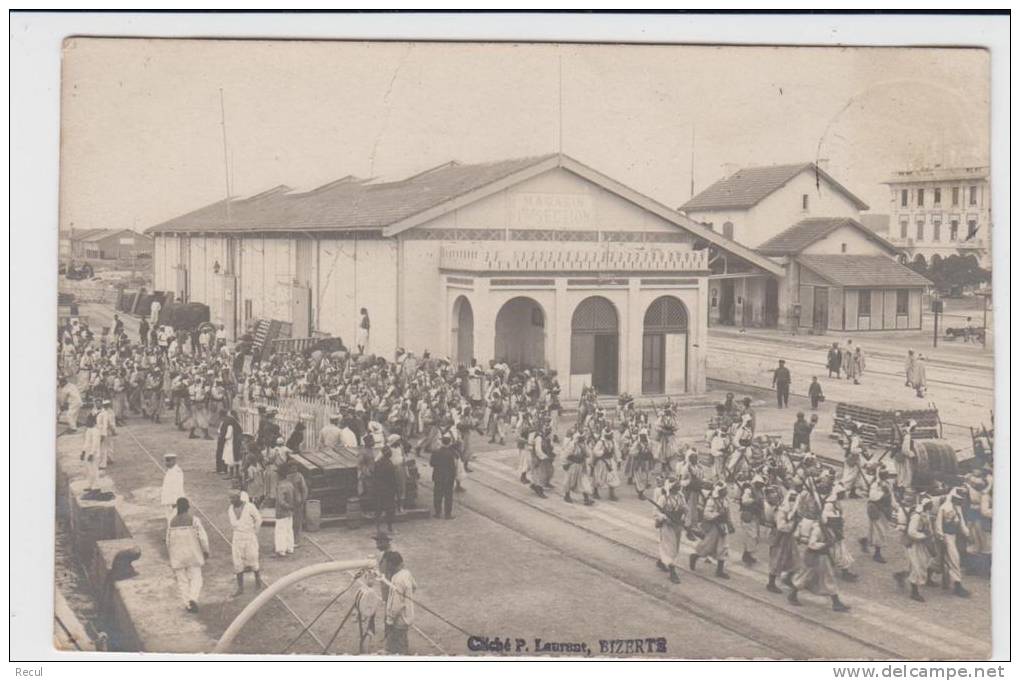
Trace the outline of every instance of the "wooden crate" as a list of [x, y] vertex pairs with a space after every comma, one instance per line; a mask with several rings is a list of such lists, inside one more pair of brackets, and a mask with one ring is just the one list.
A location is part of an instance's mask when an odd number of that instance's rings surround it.
[[862, 442], [870, 446], [885, 447], [893, 445], [894, 426], [898, 420], [902, 426], [911, 418], [918, 424], [913, 433], [916, 440], [935, 439], [941, 437], [941, 424], [937, 410], [933, 407], [918, 408], [905, 408], [877, 399], [872, 403], [866, 405], [842, 402], [837, 404], [833, 426], [833, 434], [839, 434], [851, 423], [857, 424]]
[[348, 499], [358, 497], [358, 461], [360, 454], [356, 449], [339, 447], [335, 450], [320, 450], [291, 455], [292, 462], [296, 464], [305, 478], [309, 488], [309, 498], [319, 500], [323, 516], [341, 515], [345, 513]]

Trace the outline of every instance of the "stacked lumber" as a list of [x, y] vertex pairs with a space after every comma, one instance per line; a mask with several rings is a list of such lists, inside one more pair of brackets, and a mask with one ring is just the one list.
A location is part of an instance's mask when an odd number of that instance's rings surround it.
[[877, 400], [868, 405], [841, 402], [837, 404], [833, 426], [833, 434], [840, 434], [852, 423], [857, 425], [862, 442], [870, 447], [888, 447], [893, 445], [894, 426], [898, 420], [900, 425], [905, 425], [908, 420], [913, 419], [917, 424], [913, 436], [914, 441], [940, 438], [940, 423], [937, 409], [930, 407], [920, 409], [914, 408], [904, 408]]

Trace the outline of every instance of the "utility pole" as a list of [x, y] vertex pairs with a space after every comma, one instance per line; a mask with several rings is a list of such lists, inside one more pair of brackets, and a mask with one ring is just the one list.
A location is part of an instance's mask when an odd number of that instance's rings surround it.
[[939, 314], [942, 310], [943, 302], [935, 296], [932, 301], [932, 310], [934, 315], [933, 336], [933, 347], [938, 348], [938, 326]]
[[223, 145], [226, 200], [225, 204], [226, 210], [226, 219], [229, 224], [230, 221], [230, 201], [231, 197], [230, 176], [227, 135], [225, 119], [225, 110], [223, 88], [219, 88], [221, 108], [221, 122]]

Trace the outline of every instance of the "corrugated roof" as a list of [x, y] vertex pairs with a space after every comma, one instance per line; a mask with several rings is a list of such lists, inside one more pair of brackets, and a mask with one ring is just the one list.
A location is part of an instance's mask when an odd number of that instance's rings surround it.
[[846, 287], [877, 288], [902, 288], [927, 287], [933, 285], [928, 279], [888, 257], [879, 255], [849, 255], [845, 254], [825, 255], [805, 255], [797, 256], [796, 261], [828, 281], [836, 285]]
[[823, 217], [805, 219], [771, 238], [762, 244], [756, 249], [759, 253], [772, 256], [791, 255], [799, 253], [809, 246], [841, 228], [846, 227], [858, 230], [868, 238], [882, 246], [889, 252], [893, 254], [899, 252], [895, 247], [877, 234], [852, 218], [830, 218]]
[[89, 229], [87, 230], [75, 231], [72, 236], [72, 240], [77, 241], [95, 241], [115, 233], [116, 230], [104, 229]]
[[861, 210], [869, 208], [866, 204], [828, 174], [813, 163], [805, 162], [794, 164], [743, 168], [732, 175], [716, 182], [681, 206], [680, 210], [687, 212], [706, 210], [745, 209], [753, 207], [765, 198], [781, 188], [804, 171], [810, 171], [816, 173], [843, 194]]
[[282, 187], [242, 200], [231, 200], [228, 220], [225, 199], [149, 228], [145, 233], [180, 232], [266, 231], [309, 231], [377, 229], [391, 225], [554, 157], [548, 155], [476, 164], [448, 163], [397, 182], [372, 182], [349, 176], [304, 193], [288, 192]]
[[641, 207], [701, 239], [741, 258], [763, 271], [779, 276], [783, 271], [782, 266], [748, 248], [725, 237], [684, 215], [562, 154], [548, 155], [478, 164], [447, 163], [397, 182], [375, 182], [349, 176], [306, 192], [293, 192], [283, 185], [242, 200], [230, 201], [230, 220], [226, 215], [226, 201], [220, 201], [147, 229], [146, 234], [189, 232], [302, 232], [348, 230], [381, 230], [384, 236], [391, 237], [463, 205], [476, 201], [488, 194], [557, 167], [567, 170]]

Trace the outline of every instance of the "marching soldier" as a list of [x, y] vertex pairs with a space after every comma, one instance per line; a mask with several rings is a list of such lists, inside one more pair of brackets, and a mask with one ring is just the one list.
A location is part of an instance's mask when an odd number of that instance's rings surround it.
[[651, 444], [648, 437], [648, 428], [642, 428], [639, 432], [637, 442], [632, 446], [631, 466], [632, 479], [639, 499], [644, 499], [644, 493], [650, 486], [652, 471], [655, 462]]
[[695, 553], [691, 554], [689, 561], [690, 570], [695, 571], [698, 558], [713, 557], [717, 562], [715, 576], [724, 579], [729, 579], [729, 574], [725, 572], [725, 563], [728, 557], [728, 545], [727, 536], [734, 531], [729, 516], [729, 508], [726, 500], [727, 488], [725, 483], [717, 481], [703, 511], [702, 522], [705, 535], [698, 544]]
[[771, 531], [769, 541], [769, 578], [767, 590], [773, 593], [782, 593], [781, 589], [776, 585], [776, 580], [779, 575], [787, 575], [783, 583], [790, 584], [789, 574], [796, 569], [798, 561], [798, 552], [794, 533], [797, 526], [797, 493], [791, 489], [775, 511], [775, 524]]
[[870, 467], [877, 469], [875, 476], [870, 485], [868, 494], [867, 511], [869, 522], [868, 536], [860, 538], [859, 542], [863, 552], [868, 553], [869, 547], [874, 549], [873, 560], [878, 563], [887, 563], [880, 550], [885, 545], [888, 532], [888, 526], [893, 514], [893, 505], [895, 501], [889, 479], [893, 475], [874, 465]]
[[[681, 478], [681, 487], [687, 506], [686, 515], [689, 528], [699, 525], [701, 521], [701, 493], [705, 486], [706, 471], [700, 463], [696, 451], [690, 451], [687, 460], [687, 464], [683, 470]], [[694, 540], [693, 532], [688, 528], [688, 539]]]
[[764, 510], [764, 490], [765, 480], [757, 474], [751, 482], [743, 484], [739, 501], [741, 526], [743, 533], [743, 547], [742, 562], [749, 566], [754, 565], [757, 561], [755, 555], [760, 539], [760, 526]]
[[828, 535], [832, 538], [831, 555], [835, 568], [839, 571], [838, 576], [845, 581], [854, 582], [858, 580], [858, 576], [851, 570], [854, 560], [847, 545], [845, 534], [845, 519], [841, 503], [847, 492], [841, 483], [836, 483], [823, 505], [821, 516], [821, 521]]
[[910, 419], [903, 430], [899, 432], [898, 448], [893, 456], [896, 470], [896, 485], [903, 488], [911, 487], [913, 481], [914, 461], [916, 454], [913, 447], [913, 434], [917, 424], [916, 420]]
[[680, 483], [674, 479], [668, 478], [660, 482], [655, 490], [654, 497], [655, 510], [654, 517], [655, 525], [659, 532], [659, 558], [656, 563], [657, 567], [661, 570], [669, 572], [670, 582], [677, 583], [681, 582], [676, 567], [676, 561], [679, 555], [681, 534], [683, 530], [683, 521], [685, 513], [684, 501], [680, 493]]
[[857, 489], [867, 490], [861, 468], [862, 464], [863, 448], [856, 424], [850, 423], [846, 429], [845, 453], [841, 481], [848, 493], [849, 498], [857, 498]]
[[805, 589], [815, 594], [830, 597], [833, 611], [844, 612], [850, 610], [841, 600], [837, 591], [833, 569], [833, 561], [830, 553], [831, 538], [826, 532], [824, 527], [818, 520], [810, 519], [802, 524], [801, 531], [806, 538], [803, 567], [792, 580], [792, 587], [787, 600], [793, 605], [801, 605], [798, 596], [798, 592]]
[[963, 587], [962, 582], [960, 553], [957, 542], [958, 535], [967, 538], [970, 534], [964, 522], [961, 510], [966, 494], [965, 488], [955, 488], [939, 508], [936, 514], [934, 531], [937, 538], [942, 545], [943, 564], [942, 569], [948, 573], [949, 579], [953, 585], [954, 595], [965, 598], [970, 596], [969, 591]]
[[910, 513], [903, 539], [908, 563], [908, 569], [896, 572], [893, 576], [901, 588], [910, 583], [910, 599], [920, 602], [925, 602], [919, 591], [919, 587], [925, 585], [934, 585], [931, 576], [933, 557], [933, 537], [930, 516], [933, 504], [932, 499], [927, 497], [922, 499]]

